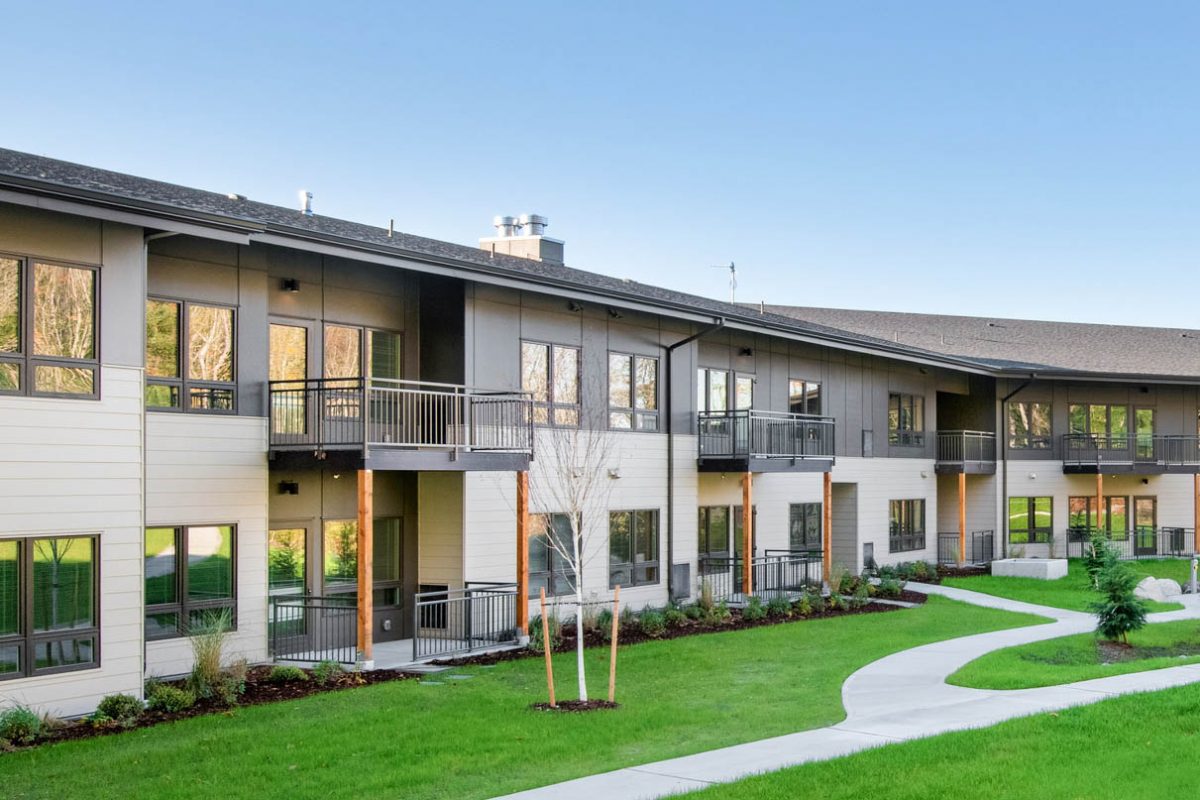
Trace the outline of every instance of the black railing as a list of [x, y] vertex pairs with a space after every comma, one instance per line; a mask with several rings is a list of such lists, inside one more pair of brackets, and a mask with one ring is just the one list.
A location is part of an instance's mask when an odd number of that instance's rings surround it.
[[1066, 434], [1063, 438], [1063, 461], [1065, 467], [1087, 467], [1091, 468], [1114, 467], [1159, 467], [1165, 469], [1173, 468], [1184, 470], [1200, 469], [1200, 437], [1192, 435], [1168, 435], [1134, 434], [1112, 435]]
[[[969, 532], [966, 537], [966, 558], [963, 563], [978, 565], [987, 564], [994, 560], [995, 548], [995, 538], [993, 530], [980, 530]], [[953, 565], [959, 563], [959, 532], [938, 532], [937, 537], [937, 560], [939, 564]]]
[[516, 584], [468, 582], [464, 588], [427, 592], [414, 595], [414, 616], [413, 661], [516, 644], [518, 640], [516, 621], [517, 603], [527, 601], [516, 596]]
[[750, 410], [703, 412], [698, 414], [699, 458], [770, 458], [832, 460], [834, 456], [834, 420], [828, 417]]
[[356, 378], [295, 381], [273, 381], [269, 383], [270, 445], [274, 448], [393, 448], [532, 453], [533, 441], [532, 400], [523, 393], [483, 391], [455, 385], [393, 380]]
[[996, 459], [996, 448], [995, 433], [963, 430], [961, 431], [938, 431], [937, 436], [937, 462], [941, 464], [968, 466], [994, 466]]
[[[1109, 546], [1114, 549], [1121, 560], [1133, 560], [1145, 558], [1190, 558], [1196, 555], [1194, 529], [1189, 527], [1153, 527], [1145, 526], [1126, 532], [1102, 532]], [[1068, 528], [1066, 540], [1066, 557], [1071, 558], [1083, 557], [1089, 554], [1092, 535], [1095, 529], [1083, 528]]]
[[317, 662], [327, 660], [351, 664], [357, 661], [357, 600], [354, 594], [325, 596], [292, 596], [271, 598], [270, 633], [271, 652], [276, 660]]
[[[777, 597], [792, 598], [807, 587], [820, 587], [822, 574], [822, 557], [820, 551], [767, 550], [761, 557], [752, 557], [750, 566], [752, 585], [750, 594], [768, 602]], [[700, 582], [707, 583], [714, 601], [744, 602], [747, 598], [744, 588], [743, 560], [739, 557], [701, 557], [699, 566]]]

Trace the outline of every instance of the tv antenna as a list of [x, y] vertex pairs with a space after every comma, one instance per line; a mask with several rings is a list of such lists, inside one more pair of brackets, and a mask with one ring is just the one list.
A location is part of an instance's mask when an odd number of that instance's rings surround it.
[[709, 265], [713, 268], [727, 270], [729, 274], [730, 300], [731, 304], [735, 303], [735, 294], [737, 286], [737, 273], [735, 264], [732, 260], [728, 265]]

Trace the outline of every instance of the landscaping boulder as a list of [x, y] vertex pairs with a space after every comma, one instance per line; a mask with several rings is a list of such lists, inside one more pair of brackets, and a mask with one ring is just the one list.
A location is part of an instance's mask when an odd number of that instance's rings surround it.
[[1157, 582], [1160, 590], [1165, 597], [1171, 597], [1179, 595], [1183, 593], [1182, 589], [1179, 583], [1172, 579], [1166, 578], [1160, 578]]
[[1152, 577], [1147, 577], [1138, 584], [1134, 592], [1136, 596], [1142, 599], [1158, 602], [1165, 602], [1165, 596], [1159, 584], [1158, 580]]

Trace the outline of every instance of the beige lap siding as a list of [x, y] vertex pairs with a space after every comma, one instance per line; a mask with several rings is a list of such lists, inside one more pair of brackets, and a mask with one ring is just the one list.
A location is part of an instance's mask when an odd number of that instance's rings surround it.
[[[267, 422], [263, 418], [153, 412], [147, 413], [146, 461], [146, 526], [177, 526], [215, 524], [237, 525], [236, 558], [237, 631], [230, 635], [226, 649], [227, 658], [245, 658], [253, 662], [267, 659], [267, 517], [268, 501]], [[146, 675], [163, 676], [182, 674], [192, 669], [192, 654], [188, 638], [148, 641], [146, 648]]]
[[[938, 515], [938, 486], [933, 459], [839, 457], [833, 470], [833, 483], [857, 483], [857, 534], [854, 546], [854, 563], [840, 565], [857, 574], [861, 568], [863, 544], [870, 541], [874, 544], [874, 558], [879, 565], [918, 560], [936, 560], [936, 538]], [[927, 544], [924, 549], [889, 553], [889, 500], [926, 499], [925, 531]]]

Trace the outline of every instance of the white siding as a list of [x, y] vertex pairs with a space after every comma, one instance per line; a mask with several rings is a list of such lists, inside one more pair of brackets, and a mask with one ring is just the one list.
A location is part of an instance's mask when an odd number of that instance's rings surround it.
[[[937, 477], [934, 471], [934, 461], [929, 459], [873, 458], [869, 459], [844, 457], [837, 460], [833, 470], [833, 483], [857, 483], [857, 541], [854, 548], [855, 564], [840, 565], [855, 572], [859, 571], [863, 543], [873, 542], [875, 561], [881, 565], [918, 560], [936, 560], [937, 500]], [[926, 547], [921, 550], [890, 553], [888, 544], [889, 500], [926, 499]]]

